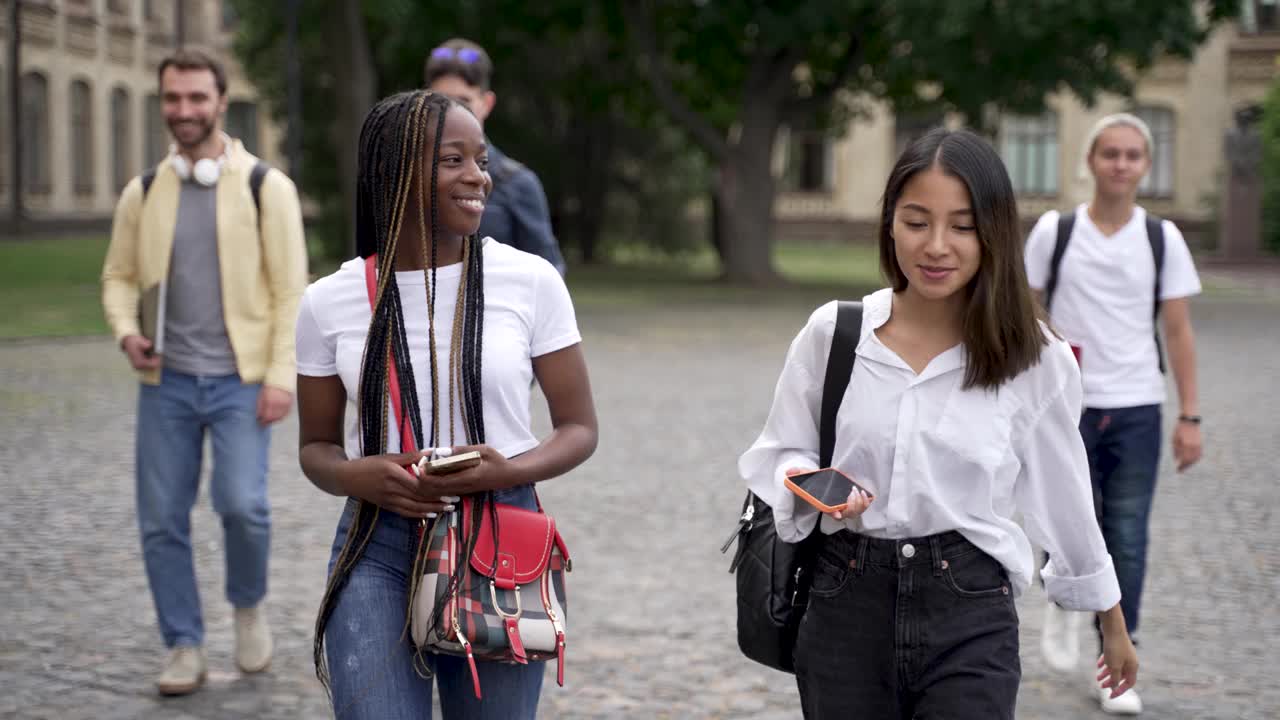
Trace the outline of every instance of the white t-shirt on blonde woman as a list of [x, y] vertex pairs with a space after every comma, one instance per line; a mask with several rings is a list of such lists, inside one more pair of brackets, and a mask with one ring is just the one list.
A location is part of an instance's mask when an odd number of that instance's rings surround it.
[[[530, 427], [531, 360], [581, 342], [571, 297], [559, 273], [544, 259], [486, 238], [483, 245], [485, 302], [481, 362], [482, 403], [487, 444], [508, 458], [524, 452], [539, 444]], [[340, 376], [348, 398], [345, 419], [345, 448], [348, 458], [361, 457], [357, 391], [371, 313], [367, 291], [364, 259], [356, 258], [343, 263], [336, 272], [309, 285], [301, 302], [296, 331], [297, 372], [305, 376]], [[425, 436], [428, 432], [432, 408], [428, 345], [427, 287], [424, 271], [396, 272]], [[446, 379], [456, 301], [463, 266], [459, 263], [438, 268], [435, 314], [440, 403], [448, 402]], [[450, 438], [448, 417], [440, 413], [440, 445], [467, 445], [459, 400], [455, 392], [453, 412], [454, 437]], [[398, 430], [389, 409], [387, 449], [394, 451], [400, 447]], [[402, 376], [401, 389], [408, 387]]]
[[[1060, 264], [1058, 282], [1051, 305], [1052, 324], [1069, 342], [1080, 347], [1085, 407], [1107, 409], [1163, 404], [1166, 396], [1165, 379], [1159, 369], [1152, 309], [1156, 265], [1146, 232], [1146, 210], [1136, 205], [1129, 221], [1112, 236], [1105, 236], [1090, 218], [1084, 203], [1077, 208], [1072, 234]], [[1192, 296], [1201, 293], [1201, 285], [1185, 239], [1172, 222], [1163, 219], [1164, 255], [1161, 283], [1161, 301]], [[1044, 290], [1056, 239], [1060, 212], [1050, 210], [1041, 217], [1029, 235], [1025, 252], [1027, 275], [1032, 289]]]

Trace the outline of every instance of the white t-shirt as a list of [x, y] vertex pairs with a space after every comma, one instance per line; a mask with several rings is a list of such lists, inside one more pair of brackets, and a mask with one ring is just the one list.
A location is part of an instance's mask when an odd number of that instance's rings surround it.
[[[1104, 409], [1160, 404], [1166, 399], [1165, 380], [1159, 369], [1152, 314], [1155, 264], [1145, 226], [1147, 214], [1143, 208], [1136, 206], [1129, 222], [1109, 238], [1090, 220], [1085, 203], [1077, 207], [1072, 235], [1063, 256], [1051, 308], [1053, 325], [1070, 343], [1079, 347], [1086, 407]], [[1198, 295], [1202, 287], [1184, 238], [1173, 223], [1164, 219], [1164, 260], [1161, 281], [1161, 301]], [[1050, 210], [1039, 219], [1029, 236], [1025, 252], [1028, 280], [1034, 289], [1043, 290], [1047, 284], [1060, 213]]]
[[[487, 238], [483, 244], [485, 305], [481, 362], [484, 425], [487, 443], [508, 458], [526, 451], [539, 444], [530, 427], [531, 359], [581, 342], [571, 298], [559, 273], [544, 259]], [[349, 458], [361, 457], [357, 391], [371, 312], [366, 285], [364, 259], [356, 258], [343, 263], [336, 272], [311, 284], [302, 297], [296, 331], [297, 373], [308, 376], [340, 376], [349, 398], [345, 418], [345, 449]], [[423, 271], [396, 272], [410, 350], [410, 358], [427, 436], [432, 409], [429, 362], [426, 281]], [[440, 403], [449, 401], [446, 382], [452, 328], [462, 267], [459, 263], [438, 268], [435, 314]], [[453, 438], [449, 437], [449, 420], [442, 412], [439, 420], [441, 446], [467, 445], [460, 403], [455, 392]], [[400, 448], [398, 431], [389, 407], [387, 448], [393, 452]]]

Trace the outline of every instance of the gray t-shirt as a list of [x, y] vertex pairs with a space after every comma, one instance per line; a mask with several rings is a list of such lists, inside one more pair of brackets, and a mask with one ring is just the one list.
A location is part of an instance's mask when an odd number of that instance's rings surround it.
[[181, 188], [166, 294], [163, 355], [166, 368], [190, 375], [223, 376], [237, 373], [235, 358], [226, 330], [223, 309], [216, 222], [216, 187], [207, 187], [193, 181], [183, 181]]

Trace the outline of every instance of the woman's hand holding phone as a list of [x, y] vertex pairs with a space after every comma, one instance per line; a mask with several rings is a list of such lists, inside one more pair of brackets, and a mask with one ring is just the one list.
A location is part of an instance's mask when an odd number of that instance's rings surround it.
[[834, 511], [832, 515], [836, 520], [851, 519], [857, 518], [868, 509], [872, 501], [872, 496], [865, 491], [855, 485], [850, 493], [843, 509]]
[[[875, 497], [850, 478], [837, 470], [831, 469], [819, 470], [792, 467], [786, 470], [788, 487], [802, 499], [822, 512], [827, 513], [838, 520], [857, 518], [866, 511]], [[821, 502], [800, 485], [821, 474], [845, 479], [850, 484], [850, 491], [844, 503], [835, 504], [833, 498]], [[822, 494], [828, 497], [835, 486], [828, 484]]]
[[443, 493], [433, 493], [426, 489], [420, 477], [410, 470], [425, 454], [419, 453], [391, 453], [364, 457], [347, 461], [341, 468], [340, 481], [344, 494], [370, 502], [407, 518], [420, 518], [435, 517], [437, 513], [451, 510], [456, 497], [442, 497]]

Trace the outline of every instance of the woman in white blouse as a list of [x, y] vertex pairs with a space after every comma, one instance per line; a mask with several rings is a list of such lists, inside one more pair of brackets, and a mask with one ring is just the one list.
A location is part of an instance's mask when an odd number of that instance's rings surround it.
[[[846, 511], [821, 516], [822, 539], [794, 655], [798, 682], [806, 718], [869, 717], [1013, 718], [1020, 671], [1015, 598], [1032, 578], [1032, 541], [1049, 550], [1052, 560], [1041, 571], [1049, 597], [1068, 609], [1097, 611], [1105, 639], [1098, 677], [1118, 696], [1136, 682], [1137, 658], [1124, 626], [1116, 577], [1095, 519], [1086, 454], [1076, 426], [1081, 407], [1081, 378], [1070, 348], [1043, 324], [1025, 276], [1014, 192], [1002, 161], [986, 142], [970, 132], [938, 129], [915, 141], [902, 155], [887, 182], [879, 231], [881, 267], [893, 286], [867, 296], [853, 374], [837, 415], [833, 465], [868, 489], [870, 497], [853, 490]], [[784, 476], [817, 468], [822, 383], [836, 318], [835, 302], [817, 309], [791, 345], [764, 430], [738, 463], [749, 488], [772, 507], [781, 539], [796, 542], [813, 532], [819, 516], [795, 512], [798, 498], [784, 486]]]

